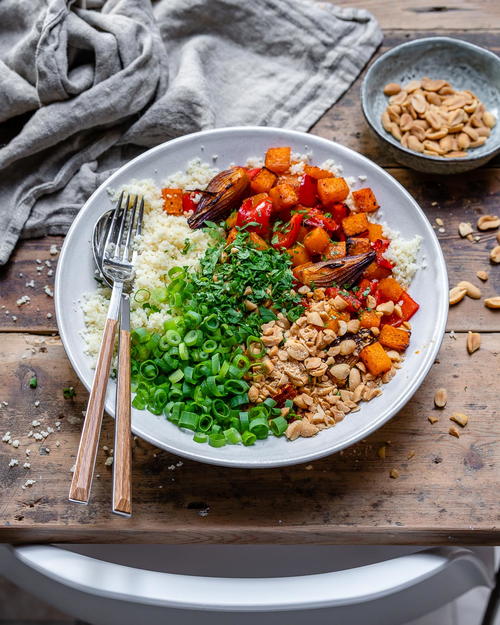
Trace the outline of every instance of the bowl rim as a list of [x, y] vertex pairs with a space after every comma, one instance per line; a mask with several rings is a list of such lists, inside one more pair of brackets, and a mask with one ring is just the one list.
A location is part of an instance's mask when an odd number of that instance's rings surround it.
[[477, 53], [488, 56], [500, 65], [500, 58], [488, 49], [466, 41], [451, 37], [439, 36], [437, 37], [424, 37], [400, 44], [389, 49], [370, 65], [363, 79], [361, 87], [361, 108], [366, 121], [376, 135], [397, 149], [415, 158], [419, 158], [434, 163], [446, 164], [469, 163], [477, 161], [481, 161], [486, 158], [494, 156], [500, 151], [500, 142], [496, 145], [491, 147], [489, 151], [485, 152], [480, 155], [473, 155], [457, 158], [449, 158], [445, 159], [441, 157], [424, 154], [406, 148], [389, 134], [382, 134], [372, 121], [368, 112], [367, 98], [367, 87], [369, 78], [376, 68], [382, 65], [395, 54], [404, 49], [413, 47], [423, 43], [438, 42], [442, 42], [469, 49]]
[[[440, 244], [434, 231], [423, 210], [407, 189], [382, 167], [362, 154], [341, 144], [319, 136], [283, 128], [255, 126], [239, 126], [205, 130], [181, 136], [146, 150], [120, 167], [95, 190], [83, 205], [70, 227], [62, 246], [56, 270], [54, 294], [54, 300], [57, 324], [62, 343], [69, 360], [76, 374], [88, 391], [93, 378], [88, 380], [79, 363], [79, 354], [70, 350], [68, 318], [68, 312], [65, 308], [62, 293], [64, 268], [66, 264], [66, 257], [72, 241], [77, 235], [80, 224], [102, 190], [112, 185], [115, 179], [141, 161], [149, 159], [165, 149], [173, 150], [178, 146], [214, 135], [227, 136], [236, 133], [247, 135], [258, 133], [271, 137], [276, 134], [285, 134], [288, 138], [322, 144], [328, 147], [333, 144], [342, 153], [353, 153], [361, 163], [365, 161], [371, 165], [376, 167], [381, 177], [388, 180], [406, 196], [413, 209], [423, 218], [423, 223], [434, 249], [433, 259], [438, 271], [438, 285], [441, 295], [437, 315], [433, 329], [428, 339], [429, 349], [423, 357], [423, 363], [409, 383], [405, 391], [394, 398], [394, 405], [384, 411], [384, 418], [364, 426], [355, 432], [341, 445], [326, 445], [319, 450], [307, 452], [281, 460], [263, 458], [251, 459], [229, 459], [207, 450], [202, 455], [169, 441], [168, 443], [143, 430], [132, 425], [132, 432], [159, 448], [182, 457], [204, 463], [235, 468], [264, 469], [294, 465], [319, 459], [337, 452], [350, 446], [374, 432], [394, 417], [408, 402], [427, 377], [438, 353], [444, 337], [448, 312], [448, 279], [446, 265]], [[106, 402], [105, 411], [114, 418], [114, 407]]]

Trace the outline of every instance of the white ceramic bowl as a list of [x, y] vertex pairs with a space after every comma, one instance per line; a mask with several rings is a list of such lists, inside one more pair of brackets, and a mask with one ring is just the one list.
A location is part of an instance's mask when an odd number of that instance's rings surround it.
[[[421, 309], [412, 320], [413, 332], [403, 367], [389, 384], [384, 385], [382, 395], [368, 403], [362, 403], [360, 411], [346, 417], [341, 423], [310, 438], [290, 442], [283, 438], [271, 437], [252, 446], [231, 445], [215, 449], [207, 445], [193, 442], [191, 433], [183, 431], [161, 417], [132, 409], [132, 428], [135, 434], [159, 447], [184, 457], [209, 463], [237, 467], [262, 468], [307, 462], [339, 451], [367, 436], [386, 422], [405, 405], [423, 381], [437, 354], [444, 332], [448, 306], [447, 299], [448, 284], [445, 264], [438, 241], [425, 215], [407, 191], [385, 171], [358, 153], [325, 139], [303, 133], [280, 129], [259, 127], [238, 127], [201, 132], [182, 137], [153, 148], [119, 169], [86, 202], [71, 227], [62, 248], [56, 274], [55, 295], [56, 315], [61, 338], [69, 358], [80, 380], [89, 390], [93, 375], [80, 333], [84, 325], [78, 301], [84, 293], [95, 289], [93, 261], [90, 242], [94, 223], [102, 213], [112, 207], [107, 188], [116, 188], [132, 179], [153, 178], [159, 183], [169, 174], [184, 168], [186, 163], [196, 157], [211, 162], [212, 156], [217, 155], [217, 166], [222, 169], [233, 163], [244, 164], [249, 156], [262, 156], [269, 146], [290, 145], [295, 152], [312, 152], [313, 162], [319, 164], [330, 158], [343, 165], [345, 176], [367, 175], [367, 180], [358, 186], [371, 186], [383, 210], [383, 218], [405, 238], [412, 238], [416, 233], [423, 237], [421, 252], [426, 266], [417, 272], [410, 289], [411, 295], [420, 303]], [[106, 412], [114, 414], [115, 382], [110, 381], [106, 398]]]

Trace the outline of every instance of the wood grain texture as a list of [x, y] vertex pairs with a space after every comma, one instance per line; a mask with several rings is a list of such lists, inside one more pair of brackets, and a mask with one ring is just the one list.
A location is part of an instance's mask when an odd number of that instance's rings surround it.
[[120, 330], [119, 351], [119, 362], [117, 382], [117, 404], [115, 426], [114, 460], [113, 465], [113, 510], [119, 514], [130, 515], [132, 511], [131, 456], [131, 397], [130, 390], [131, 378], [130, 345], [130, 331]]
[[[104, 464], [113, 447], [114, 427], [111, 419], [105, 418], [93, 487], [92, 506], [76, 506], [66, 500], [87, 394], [74, 375], [57, 337], [34, 337], [12, 333], [4, 335], [0, 348], [0, 358], [7, 368], [0, 380], [0, 397], [9, 404], [1, 409], [1, 433], [8, 431], [21, 442], [19, 449], [0, 443], [0, 541], [157, 542], [295, 542], [440, 544], [444, 543], [497, 544], [500, 539], [500, 515], [497, 498], [500, 461], [498, 395], [493, 376], [499, 369], [500, 333], [483, 333], [481, 350], [469, 357], [465, 347], [465, 334], [458, 334], [455, 340], [446, 337], [435, 365], [412, 401], [392, 420], [366, 440], [338, 454], [307, 465], [257, 471], [209, 466], [178, 458], [137, 439], [133, 443], [134, 516], [128, 520], [112, 514], [110, 506], [111, 470]], [[448, 435], [450, 413], [456, 411], [467, 413], [471, 419], [458, 440]], [[448, 388], [449, 402], [443, 412], [433, 408], [433, 392], [441, 386]], [[28, 431], [51, 427], [57, 430], [40, 443], [26, 437]], [[61, 386], [73, 384], [77, 393], [74, 400], [63, 400]], [[32, 373], [38, 374], [38, 389], [27, 388]], [[31, 450], [29, 471], [22, 467], [26, 448]], [[31, 488], [21, 489], [27, 477], [37, 481]], [[395, 467], [401, 476], [391, 480], [388, 472]], [[434, 426], [426, 418], [431, 413], [440, 418]], [[19, 466], [8, 468], [10, 458], [19, 458]], [[386, 445], [386, 459], [379, 458], [378, 449]], [[35, 417], [43, 424], [35, 429], [30, 424]]]
[[354, 0], [328, 0], [334, 4], [343, 7], [361, 7], [373, 13], [379, 22], [381, 27], [385, 29], [402, 29], [415, 28], [433, 31], [439, 28], [452, 31], [466, 28], [491, 30], [500, 24], [500, 4], [494, 0], [453, 0], [449, 2], [435, 3], [425, 0], [410, 0], [389, 2], [382, 0], [363, 0], [362, 4]]
[[108, 318], [105, 323], [100, 351], [97, 361], [94, 378], [89, 398], [76, 459], [74, 473], [70, 488], [69, 498], [75, 502], [85, 503], [89, 500], [95, 463], [100, 436], [104, 405], [112, 358], [117, 324], [117, 320]]

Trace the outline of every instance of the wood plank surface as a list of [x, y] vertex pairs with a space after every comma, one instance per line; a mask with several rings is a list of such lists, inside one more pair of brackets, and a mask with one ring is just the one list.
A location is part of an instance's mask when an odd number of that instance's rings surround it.
[[[133, 446], [134, 517], [128, 520], [111, 514], [111, 468], [104, 465], [113, 445], [113, 422], [106, 417], [98, 458], [91, 504], [83, 507], [66, 501], [78, 442], [82, 412], [88, 397], [69, 365], [58, 337], [30, 337], [16, 333], [5, 334], [0, 345], [0, 358], [6, 367], [0, 381], [0, 398], [9, 404], [0, 408], [1, 435], [8, 431], [21, 442], [18, 449], [0, 442], [0, 512], [1, 540], [11, 542], [56, 541], [122, 542], [252, 542], [451, 543], [499, 544], [500, 511], [497, 506], [500, 426], [497, 386], [485, 383], [499, 365], [500, 333], [484, 333], [481, 350], [471, 357], [466, 353], [464, 333], [453, 339], [446, 337], [436, 364], [413, 400], [389, 423], [367, 439], [341, 453], [309, 464], [268, 470], [240, 470], [209, 466], [178, 458], [137, 439]], [[449, 435], [449, 415], [455, 411], [467, 413], [471, 419], [458, 440]], [[433, 408], [433, 394], [440, 385], [448, 388], [449, 402], [443, 411]], [[40, 442], [27, 438], [28, 431], [47, 431], [48, 425], [56, 431]], [[77, 392], [75, 400], [64, 400], [61, 387], [72, 384]], [[27, 384], [34, 372], [38, 378], [38, 389], [30, 389]], [[426, 418], [430, 413], [439, 417], [439, 422], [432, 426]], [[27, 448], [31, 449], [29, 469], [23, 468]], [[390, 479], [389, 472], [395, 468], [401, 473], [399, 479]], [[386, 445], [386, 459], [379, 458], [378, 449]], [[11, 457], [19, 459], [19, 466], [8, 468]], [[27, 479], [35, 479], [35, 485], [22, 489]], [[42, 425], [32, 428], [32, 419], [39, 420]]]
[[330, 0], [333, 4], [345, 7], [363, 8], [374, 14], [383, 29], [404, 29], [415, 28], [433, 31], [440, 29], [449, 31], [460, 30], [465, 28], [490, 30], [500, 23], [500, 4], [495, 0], [456, 0], [440, 3], [433, 3], [428, 0], [409, 0], [388, 2], [383, 0]]

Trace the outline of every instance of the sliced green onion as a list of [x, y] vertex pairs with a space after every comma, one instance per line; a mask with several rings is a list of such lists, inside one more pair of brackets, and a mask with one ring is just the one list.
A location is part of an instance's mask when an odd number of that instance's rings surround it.
[[180, 417], [178, 422], [178, 426], [195, 431], [197, 429], [199, 421], [199, 416], [193, 413], [187, 411], [183, 411]]
[[223, 433], [213, 433], [208, 436], [208, 444], [213, 447], [217, 448], [220, 447], [225, 446], [226, 442], [226, 439]]
[[143, 288], [138, 290], [137, 290], [134, 295], [134, 301], [140, 304], [147, 302], [150, 298], [151, 292], [147, 289]]
[[178, 382], [183, 379], [184, 375], [183, 371], [180, 369], [178, 369], [172, 373], [169, 377], [170, 383], [174, 384]]
[[209, 415], [203, 415], [199, 418], [198, 425], [198, 429], [203, 432], [207, 432], [208, 431], [212, 428], [213, 424], [213, 418]]
[[257, 417], [250, 422], [249, 430], [259, 439], [264, 439], [268, 437], [269, 430], [269, 426], [266, 418], [262, 417]]
[[182, 339], [181, 335], [176, 330], [170, 329], [172, 330], [167, 330], [165, 337], [166, 341], [171, 345], [177, 346], [181, 343]]
[[195, 432], [194, 436], [193, 437], [193, 441], [199, 443], [206, 443], [208, 440], [208, 436], [206, 433], [202, 432]]
[[242, 441], [243, 445], [247, 446], [251, 446], [252, 445], [256, 442], [256, 438], [258, 438], [252, 432], [248, 431], [244, 431], [241, 436], [242, 436]]
[[241, 436], [239, 432], [236, 428], [232, 427], [227, 429], [223, 431], [223, 433], [228, 444], [237, 444], [241, 442]]
[[230, 393], [240, 394], [249, 390], [249, 384], [242, 380], [236, 379], [228, 379], [224, 384], [225, 390]]
[[288, 426], [287, 420], [281, 416], [279, 416], [269, 421], [269, 426], [272, 433], [276, 436], [282, 436], [285, 432]]

